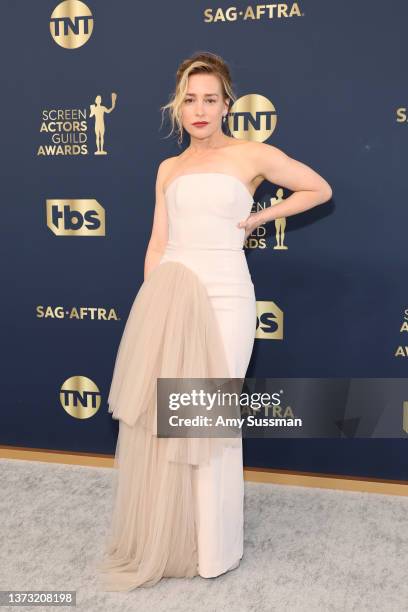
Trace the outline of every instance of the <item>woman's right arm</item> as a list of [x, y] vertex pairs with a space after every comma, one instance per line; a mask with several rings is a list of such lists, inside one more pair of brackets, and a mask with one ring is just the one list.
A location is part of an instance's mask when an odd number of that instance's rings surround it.
[[159, 263], [168, 240], [168, 219], [163, 188], [163, 179], [167, 172], [166, 165], [169, 160], [166, 159], [160, 163], [157, 174], [155, 192], [155, 205], [153, 222], [151, 234], [146, 253], [144, 267], [144, 278], [145, 280]]

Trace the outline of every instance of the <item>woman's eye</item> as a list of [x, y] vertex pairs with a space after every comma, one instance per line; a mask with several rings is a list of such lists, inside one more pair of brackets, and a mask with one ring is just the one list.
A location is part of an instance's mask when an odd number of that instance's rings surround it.
[[[211, 103], [215, 103], [215, 99], [207, 99], [206, 101]], [[194, 101], [191, 99], [185, 99], [185, 103], [188, 103]]]

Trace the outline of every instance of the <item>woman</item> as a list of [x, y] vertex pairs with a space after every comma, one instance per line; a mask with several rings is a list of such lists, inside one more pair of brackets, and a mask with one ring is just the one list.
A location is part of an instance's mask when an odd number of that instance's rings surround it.
[[[182, 63], [177, 72], [175, 96], [164, 108], [170, 111], [173, 131], [176, 122], [181, 140], [184, 128], [190, 136], [190, 144], [180, 155], [164, 160], [158, 168], [153, 226], [145, 260], [145, 278], [132, 306], [119, 347], [108, 402], [113, 418], [119, 419], [119, 432], [115, 460], [117, 479], [112, 524], [106, 548], [106, 559], [99, 567], [104, 570], [104, 590], [130, 590], [139, 586], [151, 586], [163, 577], [215, 577], [237, 567], [243, 554], [243, 509], [244, 489], [241, 438], [208, 439], [157, 438], [155, 392], [156, 378], [244, 378], [252, 352], [256, 326], [256, 299], [243, 248], [245, 239], [260, 225], [279, 217], [286, 217], [325, 202], [332, 196], [327, 182], [309, 167], [292, 159], [276, 148], [266, 144], [236, 140], [222, 130], [234, 98], [228, 66], [219, 56], [209, 53], [198, 53]], [[250, 215], [255, 190], [264, 179], [295, 191], [285, 202]]]

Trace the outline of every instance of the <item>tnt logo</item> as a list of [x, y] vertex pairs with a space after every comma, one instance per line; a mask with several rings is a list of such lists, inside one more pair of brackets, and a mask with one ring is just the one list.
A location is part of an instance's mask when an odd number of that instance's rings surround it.
[[46, 199], [46, 208], [47, 226], [55, 235], [62, 236], [105, 236], [105, 212], [102, 206], [94, 199], [82, 199], [68, 200]]
[[61, 387], [60, 394], [60, 402], [65, 411], [72, 417], [80, 419], [86, 419], [92, 417], [99, 409], [101, 402], [101, 395], [99, 390], [95, 383], [90, 379], [84, 376], [73, 376], [66, 380]]
[[272, 301], [256, 301], [257, 318], [255, 338], [260, 339], [283, 340], [283, 311]]
[[87, 5], [79, 0], [63, 0], [54, 10], [50, 18], [50, 28], [51, 34], [55, 42], [63, 48], [72, 49], [80, 47], [88, 41], [93, 31], [93, 17], [91, 12]]
[[276, 109], [269, 99], [259, 94], [248, 94], [235, 101], [228, 116], [229, 129], [232, 135], [239, 139], [262, 142], [268, 139], [275, 129], [277, 121]]

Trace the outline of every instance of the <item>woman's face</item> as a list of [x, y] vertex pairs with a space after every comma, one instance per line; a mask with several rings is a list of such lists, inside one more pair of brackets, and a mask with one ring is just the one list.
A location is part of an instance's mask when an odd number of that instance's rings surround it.
[[[199, 73], [191, 75], [188, 79], [188, 85], [186, 94], [181, 107], [181, 115], [183, 127], [190, 135], [197, 138], [206, 137], [220, 130], [223, 117], [227, 112], [228, 106], [222, 97], [221, 83], [218, 77], [212, 74]], [[193, 125], [200, 122], [204, 122], [204, 125]]]

